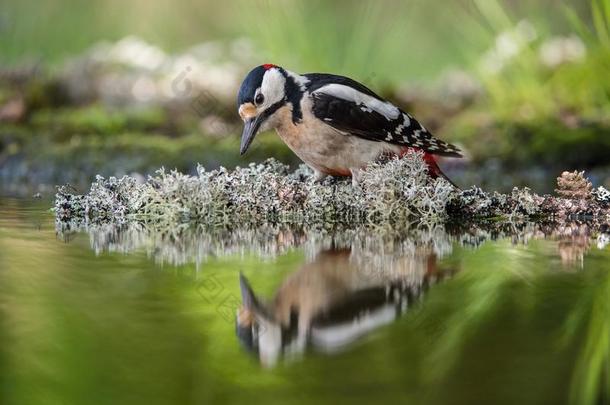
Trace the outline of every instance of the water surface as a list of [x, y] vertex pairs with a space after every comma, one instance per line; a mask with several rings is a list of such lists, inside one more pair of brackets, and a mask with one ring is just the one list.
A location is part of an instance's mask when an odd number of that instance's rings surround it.
[[368, 232], [316, 232], [275, 227], [259, 230], [211, 230], [190, 227], [163, 233], [136, 226], [121, 228], [100, 225], [79, 230], [57, 228], [45, 201], [0, 199], [0, 403], [5, 404], [85, 404], [319, 403], [409, 402], [423, 404], [522, 403], [527, 404], [610, 404], [610, 249], [607, 238], [578, 223], [563, 228], [522, 225], [495, 230], [471, 229], [447, 231], [439, 227], [398, 235], [380, 235]]

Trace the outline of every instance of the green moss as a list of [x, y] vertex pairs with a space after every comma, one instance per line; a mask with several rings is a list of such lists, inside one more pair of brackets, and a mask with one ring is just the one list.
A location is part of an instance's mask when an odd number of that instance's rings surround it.
[[[38, 133], [22, 126], [5, 126], [0, 129], [0, 158], [3, 162], [3, 181], [12, 183], [47, 184], [69, 183], [84, 185], [88, 184], [96, 173], [106, 176], [131, 173], [151, 173], [161, 166], [186, 172], [194, 172], [197, 162], [205, 162], [207, 167], [212, 168], [222, 165], [233, 166], [244, 164], [244, 160], [239, 154], [239, 138], [235, 135], [222, 138], [213, 138], [200, 134], [192, 134], [174, 138], [158, 133], [123, 132], [108, 136], [99, 134], [73, 135], [60, 142], [53, 135], [42, 131]], [[247, 156], [249, 161], [261, 161], [270, 156], [275, 156], [282, 161], [289, 164], [296, 164], [296, 158], [276, 136], [260, 136]], [[7, 163], [8, 154], [14, 159]], [[27, 175], [23, 172], [27, 167]]]
[[610, 123], [602, 117], [592, 117], [588, 119], [577, 117], [538, 117], [527, 119], [517, 117], [507, 120], [501, 120], [480, 108], [464, 112], [448, 122], [443, 132], [451, 131], [456, 140], [463, 145], [475, 162], [480, 162], [495, 157], [506, 164], [516, 166], [531, 165], [533, 162], [555, 168], [570, 169], [580, 166], [590, 167], [607, 165], [610, 161], [607, 152], [610, 148]]
[[31, 118], [31, 125], [37, 130], [52, 131], [61, 140], [74, 134], [84, 135], [89, 134], [97, 134], [109, 136], [117, 136], [127, 131], [150, 131], [157, 130], [165, 125], [168, 119], [167, 115], [163, 109], [157, 107], [118, 109], [110, 109], [97, 104], [89, 106], [77, 108], [45, 109], [35, 112]]

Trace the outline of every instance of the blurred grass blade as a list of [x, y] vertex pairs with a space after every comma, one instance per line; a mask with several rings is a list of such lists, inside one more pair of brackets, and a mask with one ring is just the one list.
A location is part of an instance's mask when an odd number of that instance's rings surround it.
[[510, 18], [499, 1], [495, 0], [475, 0], [474, 2], [478, 10], [494, 29], [500, 31], [512, 28], [513, 24]]
[[[597, 34], [600, 41], [604, 46], [608, 46], [610, 43], [610, 35], [608, 31], [608, 24], [609, 20], [606, 19], [607, 15], [605, 12], [610, 6], [603, 5], [605, 6], [600, 5], [600, 1], [604, 1], [604, 3], [610, 3], [610, 0], [592, 0], [592, 11], [593, 23]], [[604, 7], [604, 10], [601, 8]]]
[[586, 42], [591, 43], [595, 41], [594, 37], [584, 21], [576, 12], [571, 6], [564, 5], [563, 10], [567, 20], [571, 27], [576, 33], [580, 37]]

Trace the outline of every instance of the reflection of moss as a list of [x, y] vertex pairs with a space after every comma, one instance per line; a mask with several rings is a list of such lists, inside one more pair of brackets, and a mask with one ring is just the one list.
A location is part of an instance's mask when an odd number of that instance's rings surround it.
[[[576, 343], [580, 343], [578, 356], [573, 372], [570, 390], [570, 404], [588, 404], [603, 403], [598, 400], [603, 396], [610, 398], [610, 376], [608, 368], [608, 364], [610, 357], [610, 297], [610, 275], [606, 270], [602, 272], [595, 271], [585, 274], [585, 282], [592, 287], [583, 290], [583, 292], [573, 304], [571, 312], [565, 322], [565, 332], [562, 337], [562, 344], [566, 346]], [[580, 335], [584, 333], [584, 341], [579, 341]]]

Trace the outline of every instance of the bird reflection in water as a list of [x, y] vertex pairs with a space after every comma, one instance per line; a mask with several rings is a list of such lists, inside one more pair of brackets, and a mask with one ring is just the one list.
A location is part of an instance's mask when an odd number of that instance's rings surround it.
[[422, 294], [430, 286], [454, 273], [452, 269], [440, 269], [436, 255], [430, 247], [414, 245], [409, 253], [380, 255], [371, 253], [354, 247], [321, 249], [312, 260], [288, 276], [279, 287], [271, 301], [259, 298], [244, 275], [240, 275], [242, 303], [236, 318], [236, 333], [243, 346], [257, 355], [264, 366], [273, 366], [281, 358], [297, 358], [307, 351], [330, 353], [338, 352], [369, 333], [394, 321], [406, 311]]

